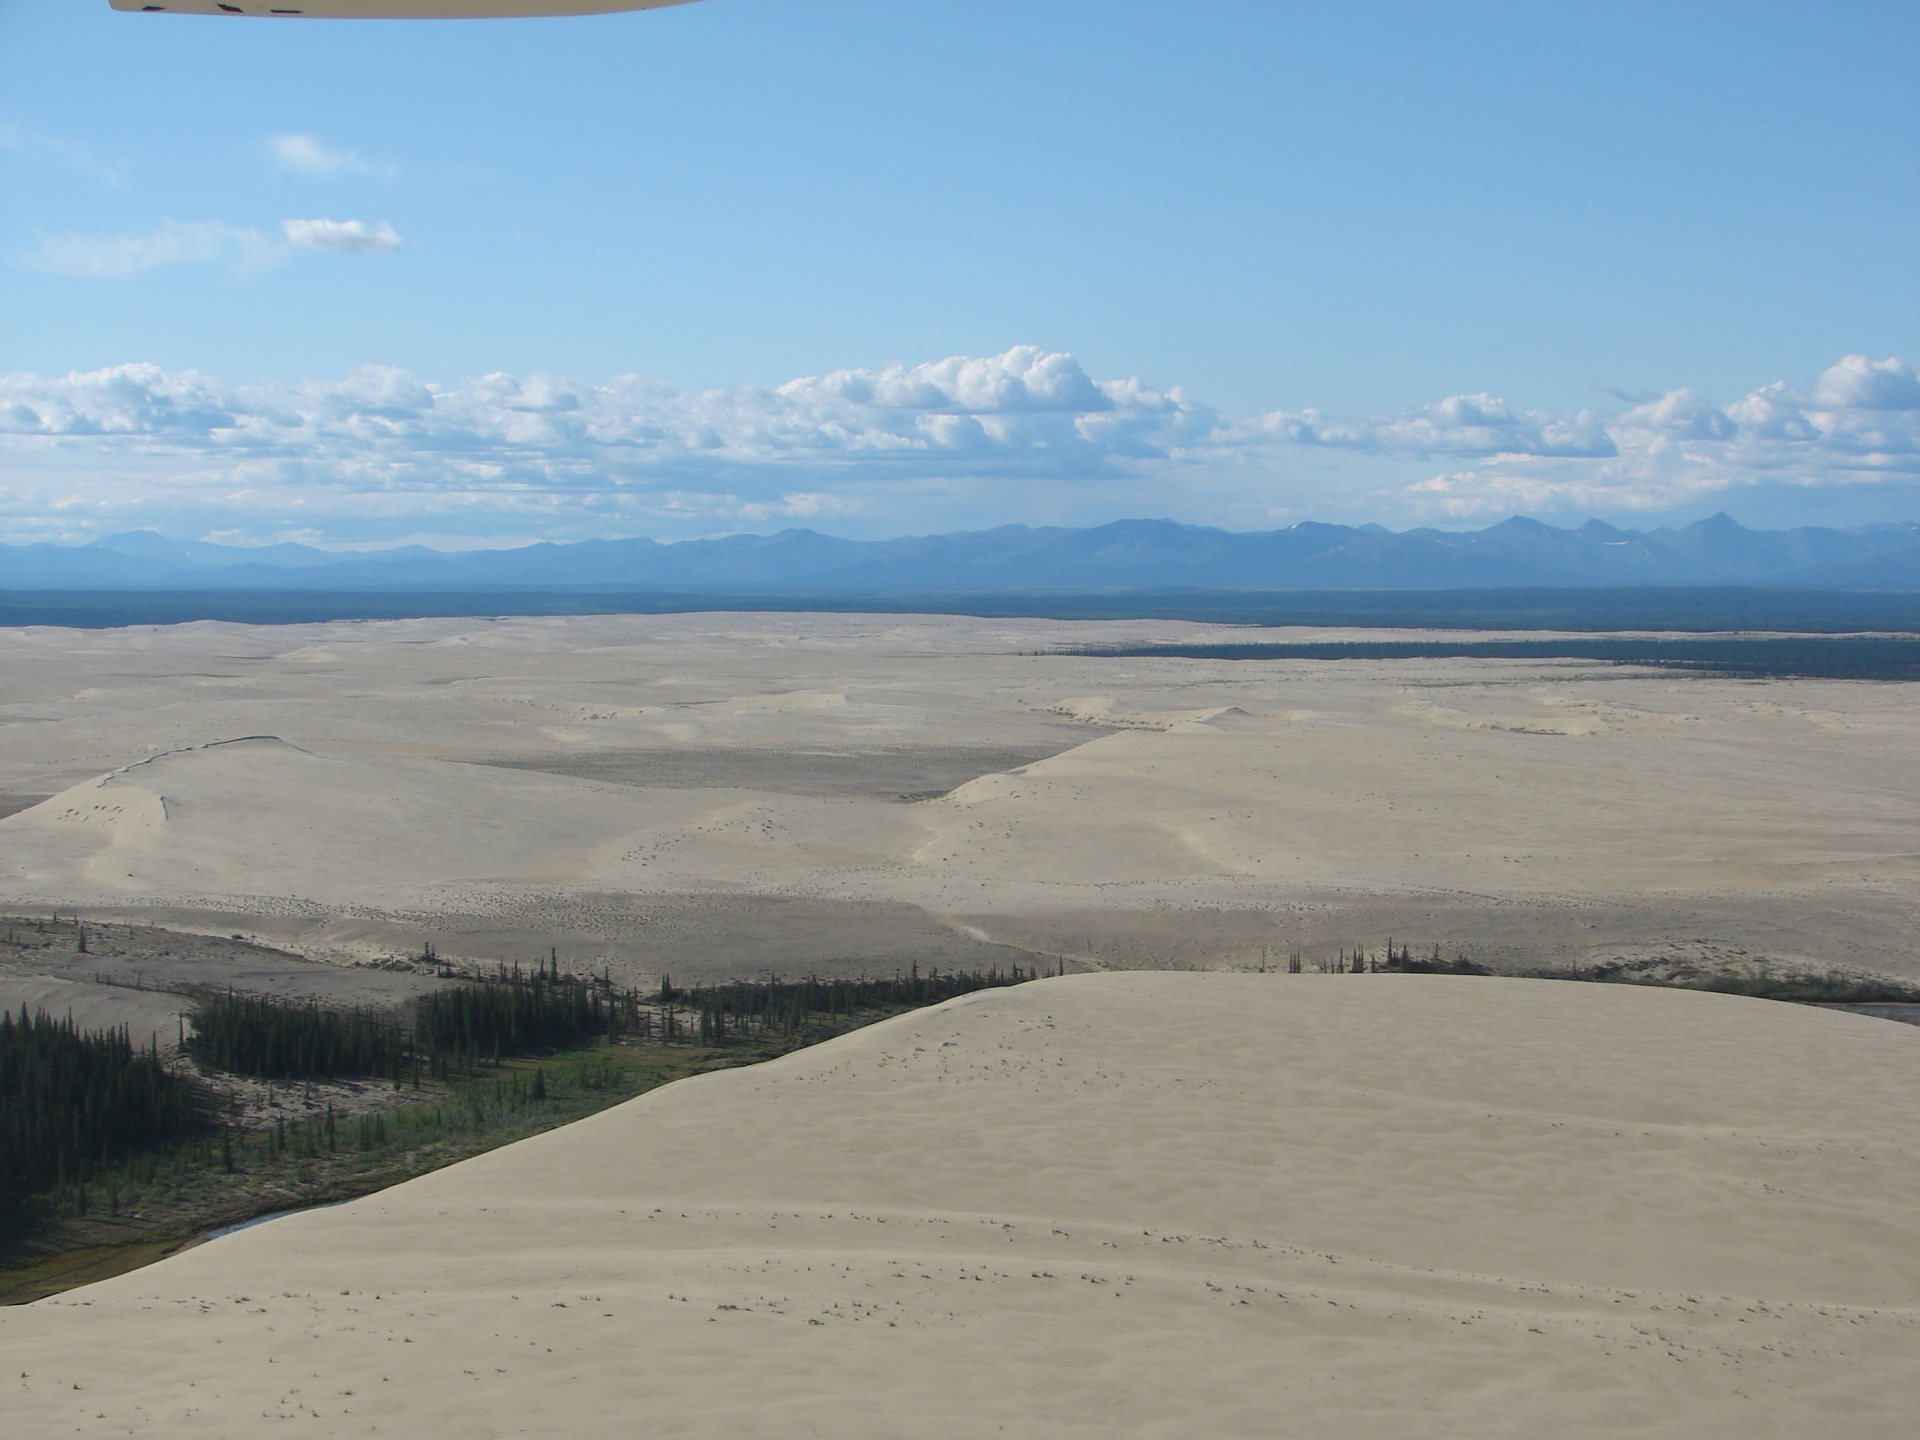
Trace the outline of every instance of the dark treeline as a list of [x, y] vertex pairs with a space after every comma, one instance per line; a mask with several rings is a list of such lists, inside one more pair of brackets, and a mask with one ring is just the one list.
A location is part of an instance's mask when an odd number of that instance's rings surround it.
[[319, 1003], [230, 993], [197, 1001], [192, 1009], [192, 1032], [184, 1047], [190, 1055], [208, 1066], [236, 1074], [281, 1081], [340, 1075], [397, 1077], [408, 1063], [407, 1033], [390, 1012], [368, 1008], [334, 1009]]
[[[1290, 954], [1286, 967], [1288, 973], [1298, 974], [1308, 972], [1342, 974], [1396, 973], [1465, 975], [1487, 975], [1493, 973], [1457, 954], [1451, 960], [1442, 958], [1440, 945], [1434, 944], [1429, 954], [1415, 956], [1411, 947], [1389, 939], [1383, 951], [1369, 951], [1364, 945], [1356, 945], [1351, 952], [1342, 947], [1335, 958], [1309, 961], [1297, 950]], [[1264, 957], [1259, 968], [1263, 973], [1271, 967]]]
[[126, 1031], [82, 1032], [70, 1021], [28, 1014], [24, 1007], [18, 1016], [0, 1014], [0, 1220], [8, 1219], [27, 1196], [57, 1185], [79, 1187], [83, 1210], [86, 1183], [139, 1151], [190, 1137], [204, 1125], [201, 1097], [190, 1083], [168, 1072], [154, 1049], [137, 1050]]
[[463, 984], [422, 997], [411, 1009], [410, 1053], [434, 1075], [445, 1075], [456, 1063], [470, 1074], [479, 1064], [534, 1050], [574, 1045], [601, 1038], [614, 1040], [647, 1030], [647, 1012], [638, 992], [559, 972], [557, 964], [529, 975], [514, 967], [487, 981]]
[[1798, 677], [1906, 681], [1920, 680], [1920, 639], [1906, 637], [1836, 636], [1665, 638], [1571, 638], [1554, 640], [1338, 642], [1102, 645], [1069, 647], [1045, 653], [1096, 658], [1173, 658], [1234, 661], [1291, 660], [1519, 659], [1538, 660], [1569, 659], [1688, 670], [1742, 677]]
[[557, 960], [528, 973], [517, 967], [428, 994], [403, 1010], [329, 1008], [316, 1003], [230, 994], [197, 1001], [188, 1052], [210, 1067], [263, 1079], [292, 1082], [350, 1075], [402, 1082], [467, 1074], [510, 1057], [603, 1041], [638, 1039], [713, 1045], [776, 1038], [783, 1042], [817, 1038], [844, 1029], [857, 1018], [937, 1002], [970, 992], [1032, 981], [1039, 972], [1017, 966], [980, 972], [920, 972], [917, 965], [894, 978], [762, 980], [679, 988], [668, 978], [648, 991], [616, 986], [609, 979], [561, 972]]
[[456, 985], [422, 997], [400, 1012], [373, 1007], [333, 1008], [318, 1003], [230, 993], [195, 1003], [187, 1051], [205, 1064], [232, 1073], [283, 1082], [352, 1075], [392, 1080], [438, 1077], [533, 1050], [573, 1045], [604, 1037], [612, 1040], [642, 1027], [643, 1002], [637, 992], [619, 990], [604, 983], [558, 973], [557, 967], [527, 974], [516, 967], [486, 981]]
[[791, 981], [776, 978], [679, 989], [665, 976], [655, 998], [672, 1024], [678, 1020], [676, 1007], [684, 1006], [691, 1016], [694, 1038], [708, 1044], [777, 1034], [784, 1039], [810, 1038], [842, 1028], [855, 1016], [906, 1009], [935, 1003], [980, 990], [1018, 985], [1040, 977], [1042, 972], [1015, 964], [1008, 970], [921, 973], [916, 963], [908, 972], [888, 978], [826, 979], [811, 976]]

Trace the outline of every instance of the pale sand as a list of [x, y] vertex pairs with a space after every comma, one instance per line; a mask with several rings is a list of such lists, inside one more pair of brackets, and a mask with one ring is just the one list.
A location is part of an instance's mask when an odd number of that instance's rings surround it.
[[1847, 965], [1920, 976], [1920, 713], [1910, 685], [1702, 679], [1564, 662], [1262, 663], [1042, 657], [1023, 652], [1104, 639], [1189, 639], [1247, 632], [1175, 622], [1080, 623], [885, 616], [693, 615], [265, 627], [202, 625], [106, 632], [0, 630], [0, 795], [53, 797], [0, 819], [0, 909], [63, 910], [253, 936], [327, 959], [363, 959], [437, 945], [462, 959], [531, 961], [557, 943], [568, 961], [636, 979], [995, 963], [1241, 968], [1393, 938], [1463, 947], [1496, 964], [1585, 963], [1645, 955]]
[[137, 1048], [174, 1046], [179, 1036], [185, 1005], [179, 997], [169, 994], [47, 975], [16, 974], [0, 969], [0, 1011], [17, 1016], [22, 1010], [70, 1021], [83, 1032], [126, 1029], [131, 1041]]
[[1132, 974], [1077, 977], [961, 999], [760, 1067], [685, 1081], [586, 1121], [337, 1209], [277, 1221], [117, 1279], [0, 1316], [9, 1435], [800, 1436], [1778, 1437], [1885, 1440], [1920, 1412], [1919, 1048], [1909, 1027], [1788, 1005], [1698, 994], [1507, 979]]

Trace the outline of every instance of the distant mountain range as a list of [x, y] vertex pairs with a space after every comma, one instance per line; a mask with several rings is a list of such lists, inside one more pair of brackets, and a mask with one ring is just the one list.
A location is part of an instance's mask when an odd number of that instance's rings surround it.
[[419, 547], [350, 555], [289, 544], [250, 548], [171, 540], [149, 532], [126, 533], [81, 546], [0, 546], [0, 590], [498, 591], [587, 589], [690, 594], [851, 596], [1191, 590], [1425, 590], [1527, 587], [1729, 586], [1920, 591], [1920, 523], [1906, 522], [1847, 529], [1750, 530], [1724, 514], [1677, 529], [1622, 530], [1594, 520], [1569, 530], [1518, 517], [1472, 533], [1304, 523], [1276, 531], [1243, 533], [1157, 520], [1130, 520], [1084, 529], [1018, 526], [870, 542], [840, 539], [805, 530], [663, 544], [649, 539], [546, 543], [505, 550], [445, 554]]

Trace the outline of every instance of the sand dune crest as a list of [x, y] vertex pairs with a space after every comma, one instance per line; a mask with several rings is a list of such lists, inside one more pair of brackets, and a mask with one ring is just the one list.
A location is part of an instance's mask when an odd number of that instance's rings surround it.
[[1911, 1357], [1920, 1331], [1920, 1126], [1907, 1102], [1920, 1078], [1920, 1051], [1907, 1027], [1764, 1002], [1614, 987], [1432, 977], [1131, 975], [1071, 978], [966, 998], [755, 1069], [709, 1075], [352, 1205], [273, 1224], [0, 1319], [8, 1362], [26, 1373], [9, 1400], [24, 1433], [256, 1435], [266, 1414], [287, 1434], [936, 1435], [1886, 1436], [1920, 1403]]

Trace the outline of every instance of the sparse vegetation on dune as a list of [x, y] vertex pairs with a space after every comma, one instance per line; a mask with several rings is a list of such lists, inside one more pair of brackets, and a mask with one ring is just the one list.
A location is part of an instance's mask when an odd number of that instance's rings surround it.
[[1764, 966], [1746, 971], [1702, 966], [1673, 966], [1653, 961], [1610, 962], [1585, 968], [1562, 977], [1593, 982], [1634, 984], [1696, 990], [1797, 1003], [1832, 1005], [1920, 1004], [1920, 986], [1860, 972], [1837, 969], [1776, 969]]
[[[1608, 961], [1590, 965], [1504, 971], [1517, 977], [1635, 985], [1694, 990], [1814, 1005], [1920, 1005], [1920, 986], [1866, 972], [1839, 968], [1775, 966], [1763, 962], [1741, 967], [1658, 959]], [[1457, 952], [1445, 959], [1438, 943], [1417, 955], [1411, 946], [1390, 941], [1379, 951], [1357, 946], [1350, 952], [1342, 949], [1335, 960], [1315, 962], [1310, 968], [1323, 973], [1397, 973], [1487, 975], [1497, 973]], [[1286, 967], [1295, 974], [1308, 967], [1296, 953]]]

